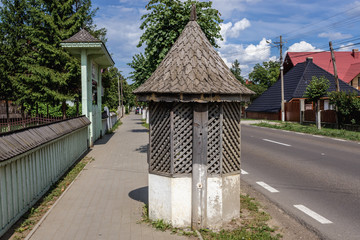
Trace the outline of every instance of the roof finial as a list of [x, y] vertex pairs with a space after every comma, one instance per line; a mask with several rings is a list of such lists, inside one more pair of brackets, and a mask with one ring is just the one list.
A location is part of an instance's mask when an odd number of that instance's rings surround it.
[[190, 17], [190, 21], [197, 21], [196, 6], [195, 4], [192, 4], [191, 12]]

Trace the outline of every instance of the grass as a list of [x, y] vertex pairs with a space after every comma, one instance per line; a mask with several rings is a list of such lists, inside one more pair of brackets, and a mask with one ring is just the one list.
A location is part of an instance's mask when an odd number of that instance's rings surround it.
[[113, 126], [110, 130], [107, 131], [107, 134], [111, 134], [112, 133], [121, 125], [122, 125], [122, 123], [119, 119]]
[[261, 205], [248, 195], [240, 195], [241, 207], [241, 215], [240, 219], [234, 220], [229, 224], [233, 226], [229, 229], [223, 229], [218, 232], [215, 232], [207, 229], [203, 229], [200, 231], [202, 235], [203, 239], [215, 240], [235, 240], [252, 239], [273, 240], [277, 240], [282, 238], [281, 234], [276, 234], [276, 229], [269, 227], [267, 223], [270, 219], [270, 215], [261, 210]]
[[142, 123], [143, 121], [142, 126], [144, 127], [148, 129], [149, 129], [149, 124], [145, 122], [147, 121], [144, 119], [142, 119]]
[[145, 204], [143, 207], [143, 210], [141, 222], [147, 223], [158, 230], [163, 231], [167, 231], [167, 230], [171, 231], [172, 234], [176, 234], [186, 236], [192, 236], [196, 237], [197, 235], [197, 233], [193, 231], [189, 228], [176, 228], [162, 219], [154, 221], [149, 218], [148, 207], [149, 206]]
[[86, 165], [88, 162], [93, 161], [93, 158], [86, 157], [81, 160], [69, 171], [59, 180], [55, 183], [45, 195], [14, 225], [14, 233], [12, 234], [11, 239], [24, 239], [27, 235], [40, 220], [56, 201], [66, 189], [74, 180]]
[[[200, 233], [204, 239], [213, 240], [237, 240], [250, 239], [273, 240], [279, 240], [282, 236], [276, 233], [276, 229], [269, 227], [267, 223], [270, 219], [270, 215], [261, 210], [261, 205], [248, 195], [240, 195], [241, 207], [241, 218], [233, 220], [226, 229], [223, 229], [217, 232], [207, 229], [201, 229]], [[148, 210], [148, 206], [144, 204], [142, 218], [141, 222], [146, 223], [161, 231], [170, 231], [175, 234], [197, 237], [197, 234], [189, 228], [186, 229], [176, 228], [162, 219], [154, 221], [149, 219]]]
[[315, 125], [302, 125], [298, 123], [285, 122], [283, 123], [281, 122], [277, 124], [276, 125], [263, 122], [262, 123], [254, 124], [253, 125], [264, 127], [279, 129], [297, 132], [307, 133], [309, 134], [326, 136], [331, 137], [338, 138], [355, 141], [360, 141], [360, 132], [357, 132], [340, 129], [335, 129], [327, 128], [317, 129]]

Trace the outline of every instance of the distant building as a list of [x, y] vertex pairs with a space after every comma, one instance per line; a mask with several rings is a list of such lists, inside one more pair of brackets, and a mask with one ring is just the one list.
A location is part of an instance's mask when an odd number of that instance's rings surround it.
[[[312, 105], [304, 96], [306, 88], [314, 76], [319, 78], [323, 76], [328, 79], [330, 83], [329, 92], [337, 90], [334, 76], [313, 62], [313, 58], [309, 57], [304, 62], [295, 64], [295, 66], [288, 70], [284, 76], [284, 100], [289, 103], [297, 104], [296, 108], [298, 109], [295, 117], [291, 114], [287, 114], [292, 111], [286, 109], [286, 121], [300, 121], [300, 102], [304, 100], [305, 106], [305, 110], [313, 110]], [[281, 84], [279, 79], [275, 84], [268, 89], [260, 96], [254, 100], [246, 110], [246, 114], [247, 118], [260, 119], [277, 120], [281, 120]], [[339, 79], [340, 91], [355, 92], [360, 96], [360, 92]], [[321, 110], [332, 110], [327, 96], [321, 100]]]
[[[342, 51], [334, 52], [338, 77], [343, 81], [356, 89], [360, 90], [360, 52], [356, 48], [351, 51]], [[334, 70], [330, 52], [329, 51], [325, 52], [288, 52], [285, 58], [284, 63], [284, 73], [288, 72], [291, 69], [299, 63], [305, 62], [308, 57], [312, 57], [315, 64], [331, 74], [334, 74]]]

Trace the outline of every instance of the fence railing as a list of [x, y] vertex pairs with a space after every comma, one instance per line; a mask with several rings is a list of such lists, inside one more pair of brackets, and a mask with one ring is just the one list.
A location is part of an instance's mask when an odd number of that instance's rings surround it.
[[84, 117], [67, 120], [52, 124], [29, 129], [18, 132], [5, 134], [0, 137], [0, 144], [2, 145], [0, 153], [0, 237], [27, 211], [40, 199], [43, 195], [74, 163], [88, 148], [88, 125], [90, 122]]
[[13, 118], [9, 119], [9, 122], [7, 122], [7, 119], [0, 119], [0, 133], [3, 132], [7, 132], [16, 130], [28, 127], [34, 126], [41, 125], [62, 120], [64, 119], [61, 117], [28, 117], [26, 118]]

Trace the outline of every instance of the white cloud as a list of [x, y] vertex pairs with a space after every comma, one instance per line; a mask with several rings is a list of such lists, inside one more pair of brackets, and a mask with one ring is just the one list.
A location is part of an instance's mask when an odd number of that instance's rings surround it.
[[339, 51], [352, 51], [353, 48], [354, 50], [354, 43], [347, 43], [349, 44], [341, 45]]
[[350, 38], [353, 36], [350, 34], [343, 34], [339, 32], [325, 32], [318, 34], [318, 37], [324, 38], [328, 38], [330, 40], [337, 40]]
[[251, 71], [252, 67], [255, 63], [260, 63], [271, 60], [276, 60], [276, 56], [270, 57], [271, 53], [270, 50], [271, 48], [267, 42], [268, 41], [264, 38], [256, 45], [252, 44], [245, 46], [242, 44], [229, 44], [225, 42], [221, 42], [219, 52], [220, 55], [228, 67], [231, 67], [232, 63], [237, 59], [240, 63], [240, 67], [242, 71], [242, 76], [247, 76], [250, 71]]
[[300, 41], [302, 42], [296, 43], [294, 44], [289, 47], [288, 52], [310, 52], [321, 51], [321, 49], [315, 49], [317, 48], [311, 45], [311, 44], [304, 41]]
[[243, 18], [243, 19], [237, 22], [233, 25], [232, 22], [229, 22], [225, 24], [223, 23], [220, 24], [221, 30], [220, 32], [224, 39], [225, 42], [227, 38], [235, 38], [239, 36], [240, 35], [240, 31], [244, 30], [249, 27], [251, 26], [251, 24], [249, 20], [245, 18]]

